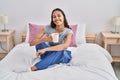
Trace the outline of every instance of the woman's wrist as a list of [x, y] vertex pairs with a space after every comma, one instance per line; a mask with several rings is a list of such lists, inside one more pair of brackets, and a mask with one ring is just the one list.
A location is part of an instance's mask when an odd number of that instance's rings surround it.
[[46, 52], [47, 51], [49, 51], [48, 48], [47, 48], [42, 49]]

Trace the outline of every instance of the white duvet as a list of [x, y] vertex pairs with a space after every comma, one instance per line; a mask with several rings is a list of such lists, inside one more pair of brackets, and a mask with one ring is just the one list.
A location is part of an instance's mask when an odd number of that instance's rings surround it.
[[36, 53], [35, 48], [34, 46], [30, 47], [27, 43], [21, 43], [23, 44], [19, 44], [9, 52], [7, 56], [1, 61], [0, 62], [0, 80], [118, 80], [116, 76], [111, 65], [112, 58], [111, 57], [107, 51], [98, 45], [96, 44], [82, 44], [77, 46], [79, 47], [69, 47], [68, 49], [72, 51], [72, 60], [67, 64], [58, 64], [51, 66], [48, 68], [44, 70], [42, 70], [31, 72], [22, 72], [22, 68], [23, 70], [27, 69], [26, 70], [37, 61], [35, 53]]

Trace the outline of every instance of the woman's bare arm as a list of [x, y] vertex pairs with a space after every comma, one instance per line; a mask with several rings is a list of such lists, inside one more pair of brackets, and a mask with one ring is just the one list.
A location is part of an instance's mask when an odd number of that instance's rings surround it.
[[68, 48], [71, 42], [72, 37], [72, 33], [69, 33], [66, 38], [65, 42], [62, 44], [61, 44], [54, 46], [49, 47], [45, 50], [50, 51], [57, 51], [64, 50]]
[[30, 46], [36, 45], [42, 43], [43, 42], [47, 42], [51, 41], [51, 39], [50, 35], [45, 36], [47, 37], [42, 38], [42, 37], [45, 33], [44, 29], [42, 29], [38, 35], [30, 42]]

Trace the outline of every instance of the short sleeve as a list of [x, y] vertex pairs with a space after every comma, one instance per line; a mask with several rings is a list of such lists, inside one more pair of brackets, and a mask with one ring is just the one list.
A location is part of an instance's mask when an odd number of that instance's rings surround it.
[[49, 25], [46, 25], [44, 28], [46, 34], [50, 34], [56, 31]]
[[69, 33], [72, 33], [73, 35], [73, 31], [71, 29]]

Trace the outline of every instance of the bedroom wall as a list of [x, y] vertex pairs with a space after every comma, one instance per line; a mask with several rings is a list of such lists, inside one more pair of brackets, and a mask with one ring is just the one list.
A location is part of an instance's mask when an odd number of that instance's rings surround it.
[[[26, 31], [26, 26], [28, 22], [36, 22], [42, 24], [48, 24], [50, 23], [50, 19], [51, 11], [55, 8], [59, 7], [59, 8], [63, 9], [67, 17], [69, 23], [72, 24], [81, 24], [85, 23], [87, 25], [86, 30], [87, 33], [97, 33], [98, 35], [99, 44], [101, 41], [100, 42], [101, 37], [100, 32], [103, 31], [110, 31], [114, 29], [112, 25], [111, 24], [111, 18], [114, 16], [120, 16], [120, 0], [0, 0], [0, 15], [7, 15], [9, 18], [9, 24], [6, 26], [9, 28], [15, 29], [16, 33], [15, 35], [16, 43], [16, 44], [20, 43], [20, 34], [22, 31]], [[4, 26], [0, 25], [0, 29], [2, 29], [2, 27]], [[120, 29], [119, 30], [120, 32]]]

